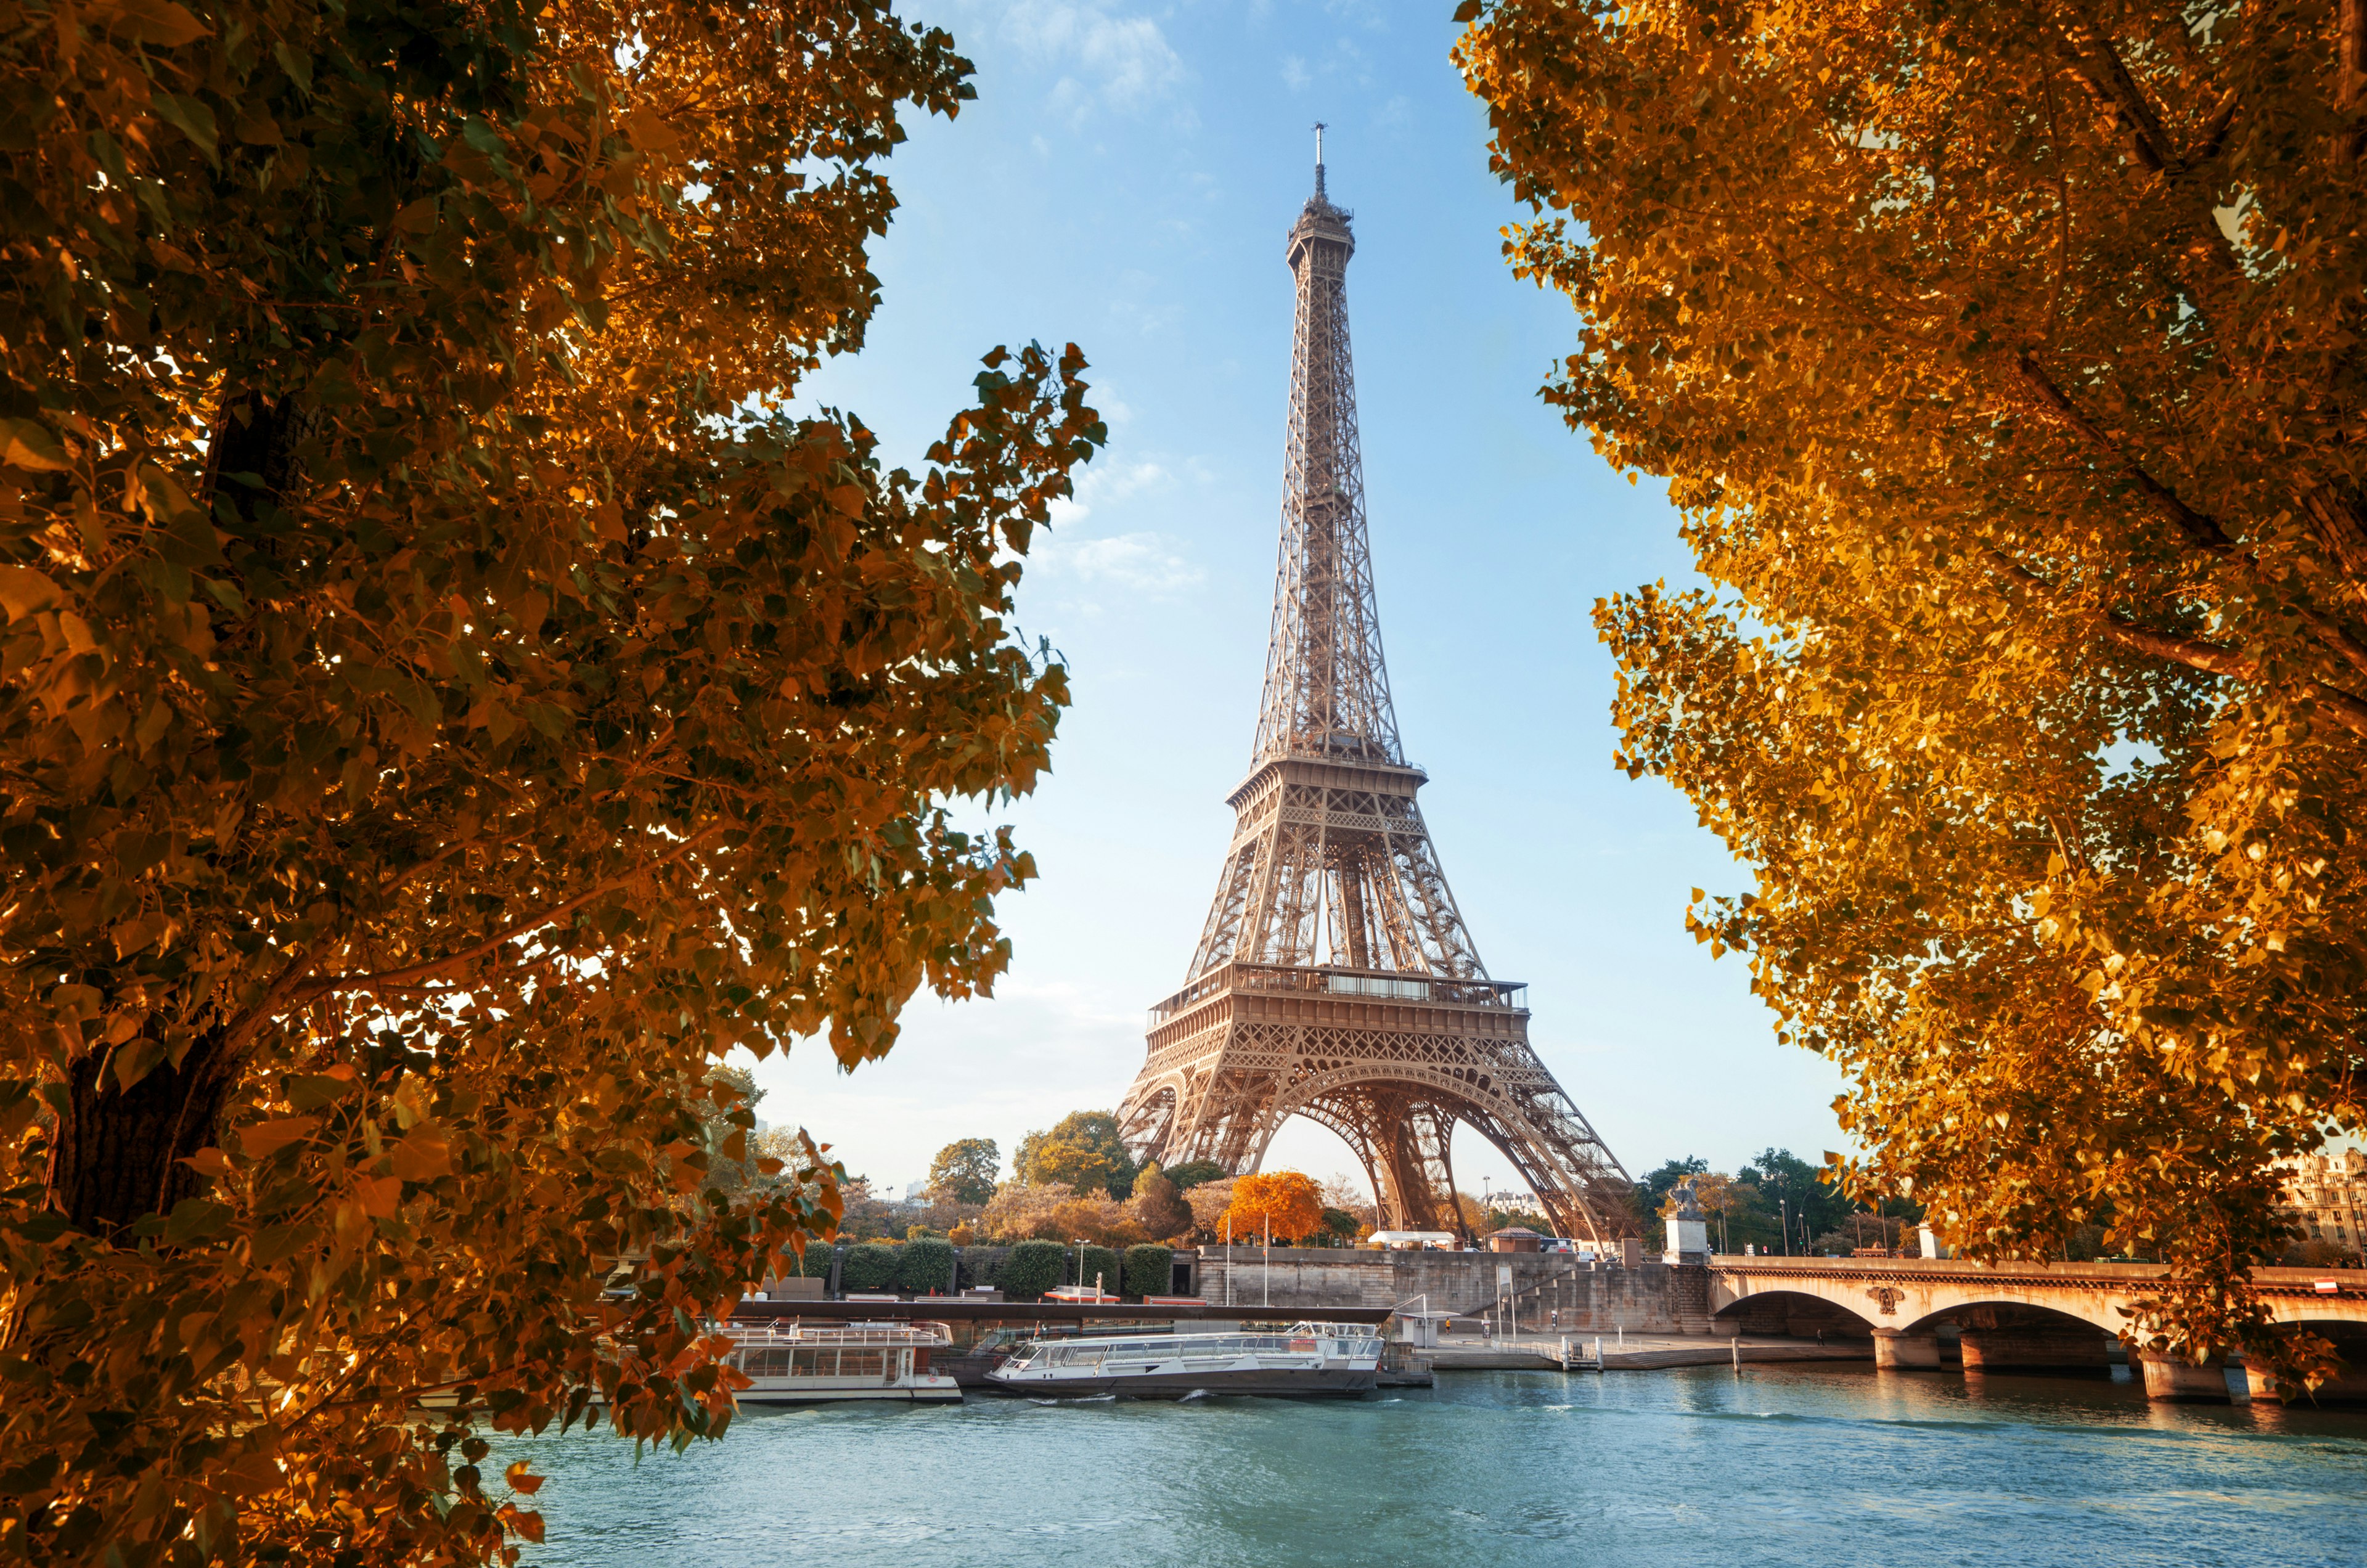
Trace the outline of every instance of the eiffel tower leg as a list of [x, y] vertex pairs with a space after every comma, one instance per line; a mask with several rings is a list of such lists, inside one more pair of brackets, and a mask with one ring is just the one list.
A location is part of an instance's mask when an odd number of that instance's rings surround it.
[[1416, 1138], [1424, 1150], [1424, 1171], [1432, 1182], [1431, 1206], [1437, 1218], [1446, 1223], [1433, 1224], [1427, 1228], [1449, 1230], [1460, 1235], [1467, 1247], [1477, 1242], [1460, 1207], [1451, 1165], [1451, 1140], [1457, 1118], [1455, 1112], [1438, 1105], [1425, 1104], [1415, 1107], [1412, 1119]]

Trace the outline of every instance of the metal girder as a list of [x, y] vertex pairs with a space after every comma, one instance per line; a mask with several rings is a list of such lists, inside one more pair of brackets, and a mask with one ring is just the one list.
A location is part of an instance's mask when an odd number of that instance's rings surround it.
[[1564, 1234], [1603, 1239], [1634, 1233], [1626, 1175], [1529, 1045], [1519, 987], [1489, 980], [1448, 886], [1414, 796], [1426, 775], [1405, 762], [1390, 696], [1371, 570], [1344, 287], [1352, 216], [1328, 201], [1319, 162], [1316, 191], [1290, 232], [1287, 255], [1297, 284], [1291, 402], [1274, 608], [1251, 775], [1231, 796], [1238, 823], [1184, 990], [1155, 1010], [1147, 1061], [1119, 1111], [1120, 1133], [1139, 1156], [1166, 1163], [1211, 1158], [1237, 1175], [1256, 1169], [1281, 1122], [1300, 1114], [1333, 1130], [1355, 1151], [1391, 1226], [1465, 1231], [1448, 1157], [1454, 1127], [1467, 1124], [1503, 1152]]

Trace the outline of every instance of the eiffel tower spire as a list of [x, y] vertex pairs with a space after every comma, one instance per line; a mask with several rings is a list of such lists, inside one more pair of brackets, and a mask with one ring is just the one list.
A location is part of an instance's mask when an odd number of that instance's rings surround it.
[[1354, 247], [1349, 215], [1325, 196], [1319, 126], [1315, 190], [1289, 234], [1286, 254], [1297, 279], [1296, 332], [1280, 549], [1270, 649], [1255, 752], [1260, 761], [1289, 755], [1403, 761], [1387, 682], [1372, 582], [1344, 280]]
[[1467, 1124], [1506, 1154], [1565, 1235], [1602, 1238], [1632, 1233], [1623, 1170], [1528, 1045], [1525, 987], [1488, 977], [1440, 868], [1414, 796], [1428, 776], [1405, 761], [1387, 682], [1370, 560], [1344, 284], [1354, 244], [1349, 214], [1328, 198], [1319, 125], [1315, 190], [1289, 233], [1285, 254], [1297, 285], [1291, 400], [1274, 616], [1251, 774], [1229, 796], [1238, 826], [1184, 987], [1152, 1010], [1147, 1061], [1119, 1111], [1122, 1132], [1139, 1155], [1169, 1163], [1210, 1157], [1236, 1175], [1256, 1169], [1281, 1122], [1302, 1114], [1337, 1132], [1364, 1163], [1390, 1227], [1465, 1232], [1448, 1156], [1454, 1127]]

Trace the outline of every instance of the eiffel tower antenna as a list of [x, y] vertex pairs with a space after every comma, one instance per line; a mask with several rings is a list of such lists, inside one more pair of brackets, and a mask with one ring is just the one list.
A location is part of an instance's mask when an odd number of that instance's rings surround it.
[[1250, 775], [1229, 796], [1238, 825], [1184, 987], [1151, 1009], [1146, 1061], [1117, 1112], [1123, 1134], [1138, 1156], [1169, 1164], [1211, 1158], [1233, 1175], [1256, 1171], [1282, 1122], [1304, 1115], [1341, 1135], [1362, 1161], [1388, 1228], [1459, 1232], [1469, 1239], [1448, 1158], [1455, 1126], [1467, 1125], [1504, 1154], [1563, 1235], [1602, 1241], [1636, 1233], [1625, 1173], [1529, 1045], [1525, 986], [1488, 976], [1448, 888], [1414, 797], [1428, 775], [1404, 760], [1387, 678], [1371, 567], [1344, 287], [1353, 216], [1327, 197], [1319, 122], [1315, 190], [1289, 233], [1285, 253], [1297, 283], [1296, 329], [1277, 576], [1263, 691]]

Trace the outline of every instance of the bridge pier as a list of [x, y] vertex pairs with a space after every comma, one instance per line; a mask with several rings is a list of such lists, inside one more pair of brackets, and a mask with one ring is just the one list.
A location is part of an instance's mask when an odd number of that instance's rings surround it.
[[[2348, 1325], [2307, 1324], [2309, 1329], [2331, 1339], [2344, 1364], [2339, 1373], [2310, 1393], [2293, 1392], [2293, 1402], [2347, 1408], [2367, 1406], [2367, 1337]], [[2256, 1401], [2284, 1398], [2283, 1386], [2266, 1368], [2253, 1363], [2248, 1355], [2244, 1373], [2252, 1398]]]
[[2199, 1367], [2181, 1358], [2147, 1351], [2135, 1351], [2133, 1356], [2139, 1365], [2147, 1398], [2154, 1400], [2184, 1403], [2232, 1403], [2224, 1358], [2214, 1356]]
[[1905, 1371], [1941, 1370], [1942, 1363], [1937, 1331], [1876, 1328], [1873, 1329], [1875, 1365], [1878, 1371]]
[[1966, 1373], [2038, 1371], [2106, 1377], [2111, 1375], [2107, 1338], [2102, 1329], [2054, 1314], [2015, 1308], [1985, 1306], [1967, 1309], [1956, 1314], [1962, 1325], [1962, 1365]]

